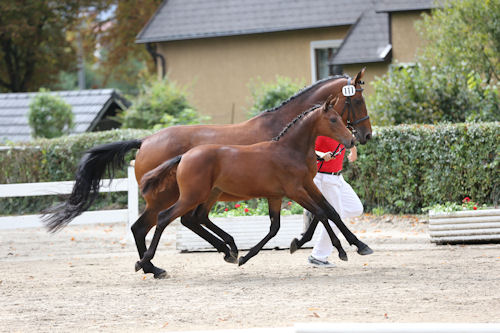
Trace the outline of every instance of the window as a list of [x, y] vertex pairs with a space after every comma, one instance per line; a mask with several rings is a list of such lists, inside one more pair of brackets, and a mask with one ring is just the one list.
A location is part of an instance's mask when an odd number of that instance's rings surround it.
[[342, 42], [342, 40], [327, 40], [323, 41], [315, 41], [311, 42], [311, 64], [312, 82], [328, 77], [333, 75], [342, 74], [343, 71], [342, 66], [333, 64], [332, 61]]

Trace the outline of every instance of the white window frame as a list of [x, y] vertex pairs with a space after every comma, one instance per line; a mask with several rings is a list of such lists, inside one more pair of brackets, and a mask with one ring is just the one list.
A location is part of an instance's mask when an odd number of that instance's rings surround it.
[[343, 41], [342, 39], [338, 39], [334, 40], [329, 40], [311, 41], [310, 44], [310, 55], [311, 71], [311, 75], [312, 83], [316, 82], [317, 80], [316, 67], [316, 60], [315, 51], [316, 49], [331, 48], [339, 48]]

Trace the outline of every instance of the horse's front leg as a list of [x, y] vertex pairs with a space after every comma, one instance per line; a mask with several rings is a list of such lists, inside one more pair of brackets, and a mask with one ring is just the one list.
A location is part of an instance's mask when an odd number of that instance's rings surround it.
[[239, 258], [238, 266], [240, 266], [247, 262], [251, 258], [256, 255], [269, 240], [276, 235], [280, 227], [280, 219], [281, 201], [281, 197], [279, 198], [268, 198], [269, 212], [270, 219], [271, 223], [269, 232], [260, 242], [250, 249], [248, 253], [244, 256]]
[[365, 255], [372, 254], [373, 250], [367, 245], [358, 239], [346, 226], [341, 219], [339, 215], [335, 209], [326, 199], [321, 193], [312, 180], [306, 184], [305, 188], [310, 197], [321, 207], [326, 214], [328, 219], [334, 222], [346, 239], [350, 245], [356, 245], [358, 254]]

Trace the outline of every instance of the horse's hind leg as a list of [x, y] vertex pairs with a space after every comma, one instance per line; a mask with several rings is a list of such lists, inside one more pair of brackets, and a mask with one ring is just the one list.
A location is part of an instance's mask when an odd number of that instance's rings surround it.
[[223, 258], [229, 262], [234, 263], [237, 261], [232, 261], [238, 258], [238, 249], [235, 243], [234, 238], [212, 222], [208, 217], [208, 215], [204, 215], [200, 217], [199, 222], [204, 225], [211, 231], [221, 238], [230, 248], [230, 258]]
[[[131, 230], [133, 234], [136, 244], [137, 249], [139, 254], [139, 258], [142, 258], [147, 249], [146, 246], [146, 236], [153, 226], [156, 225], [157, 212], [149, 209], [146, 209], [135, 223], [132, 225]], [[150, 261], [142, 267], [144, 273], [153, 273], [156, 278], [161, 278], [166, 277], [167, 274], [166, 271], [153, 265]]]
[[237, 263], [237, 257], [233, 256], [231, 252], [224, 242], [206, 230], [200, 223], [201, 222], [200, 218], [203, 219], [203, 216], [199, 217], [194, 213], [188, 213], [181, 217], [181, 223], [216, 248], [218, 252], [223, 252], [225, 255], [224, 260], [231, 263]]
[[276, 198], [272, 199], [268, 199], [270, 220], [271, 220], [270, 231], [260, 242], [250, 249], [248, 253], [244, 256], [239, 258], [238, 266], [240, 266], [247, 262], [251, 258], [256, 255], [269, 240], [276, 235], [279, 230], [280, 226], [280, 218], [281, 202], [281, 198]]
[[317, 217], [313, 215], [313, 218], [306, 231], [302, 236], [300, 240], [296, 238], [293, 239], [290, 245], [290, 253], [294, 253], [297, 249], [299, 249], [306, 243], [311, 240], [315, 230], [319, 221]]

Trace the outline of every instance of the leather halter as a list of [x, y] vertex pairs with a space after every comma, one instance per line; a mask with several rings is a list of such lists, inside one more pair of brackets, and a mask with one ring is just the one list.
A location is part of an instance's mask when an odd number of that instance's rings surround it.
[[[351, 100], [351, 96], [347, 96], [346, 99], [344, 106], [340, 115], [342, 117], [347, 107], [348, 111], [347, 124], [348, 129], [354, 130], [353, 126], [354, 126], [365, 120], [369, 119], [369, 117], [367, 114], [366, 116], [361, 118], [354, 121], [350, 121], [355, 118], [355, 113], [353, 109]], [[349, 76], [348, 79], [347, 85], [351, 85], [351, 80], [352, 80]], [[357, 89], [356, 87], [356, 91], [359, 91], [361, 92], [365, 89], [361, 88]], [[362, 84], [361, 80], [358, 84]]]

